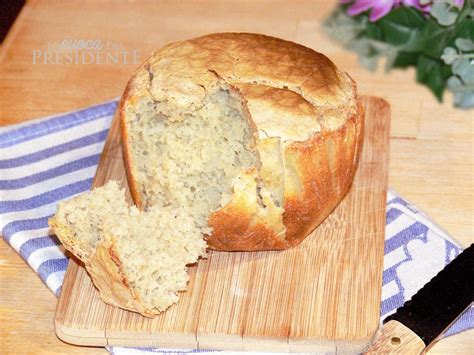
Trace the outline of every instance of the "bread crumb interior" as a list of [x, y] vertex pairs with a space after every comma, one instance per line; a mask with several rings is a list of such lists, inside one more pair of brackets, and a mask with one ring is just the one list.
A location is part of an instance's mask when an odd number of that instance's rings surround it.
[[159, 102], [147, 97], [138, 105], [138, 109], [127, 111], [130, 132], [129, 137], [141, 194], [144, 198], [144, 207], [157, 206], [176, 206], [185, 209], [195, 221], [196, 227], [203, 233], [211, 233], [207, 223], [209, 215], [229, 203], [232, 195], [232, 180], [241, 172], [259, 165], [259, 159], [251, 129], [245, 115], [245, 109], [236, 95], [222, 84], [206, 94], [201, 107], [178, 112], [174, 106], [165, 101]]

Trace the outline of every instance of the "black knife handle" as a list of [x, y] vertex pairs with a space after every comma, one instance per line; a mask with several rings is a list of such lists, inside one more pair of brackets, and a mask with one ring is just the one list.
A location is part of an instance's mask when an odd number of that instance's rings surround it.
[[393, 314], [385, 319], [384, 323], [394, 320], [399, 322], [406, 326], [419, 336], [427, 346], [432, 342], [449, 327], [474, 300], [474, 289], [473, 285], [474, 275], [474, 244], [471, 245], [460, 254], [442, 270], [421, 289], [408, 301]]

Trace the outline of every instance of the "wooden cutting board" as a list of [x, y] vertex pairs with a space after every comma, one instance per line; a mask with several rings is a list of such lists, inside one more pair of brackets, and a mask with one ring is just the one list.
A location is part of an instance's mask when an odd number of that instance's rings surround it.
[[[384, 242], [385, 210], [389, 156], [389, 106], [384, 100], [373, 97], [363, 97], [366, 112], [364, 143], [360, 163], [350, 192], [341, 203], [317, 229], [297, 247], [286, 251], [270, 252], [210, 252], [208, 259], [189, 269], [190, 279], [187, 291], [181, 294], [181, 301], [153, 320], [103, 303], [85, 270], [73, 257], [70, 261], [56, 312], [55, 326], [58, 337], [67, 342], [80, 345], [152, 346], [156, 347], [293, 352], [306, 352], [347, 350], [360, 351], [369, 343], [379, 325]], [[128, 189], [122, 155], [119, 122], [115, 117], [109, 134], [93, 186], [100, 186], [110, 179], [118, 180]]]

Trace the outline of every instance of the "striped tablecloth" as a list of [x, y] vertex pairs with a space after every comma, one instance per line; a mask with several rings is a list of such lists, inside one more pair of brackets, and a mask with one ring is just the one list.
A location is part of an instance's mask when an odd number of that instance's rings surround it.
[[[32, 269], [55, 294], [59, 295], [68, 260], [60, 243], [48, 228], [47, 220], [55, 211], [57, 203], [90, 189], [104, 143], [117, 102], [113, 100], [102, 104], [81, 110], [0, 129], [0, 228], [3, 239], [29, 264]], [[461, 246], [427, 216], [394, 192], [389, 190], [387, 201], [386, 237], [381, 312], [381, 319], [392, 313], [408, 299], [461, 251]], [[445, 334], [449, 335], [474, 327], [474, 311], [471, 307]], [[109, 348], [114, 353], [132, 352], [132, 349]], [[164, 349], [133, 349], [133, 352], [161, 351], [168, 352]]]

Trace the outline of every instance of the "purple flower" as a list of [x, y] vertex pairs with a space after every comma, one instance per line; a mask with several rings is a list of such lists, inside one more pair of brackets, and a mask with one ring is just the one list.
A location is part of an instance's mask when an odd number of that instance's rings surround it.
[[350, 16], [354, 16], [366, 11], [372, 9], [369, 17], [370, 21], [374, 22], [378, 20], [390, 12], [390, 11], [400, 0], [357, 0], [348, 8], [348, 13]]
[[[431, 3], [426, 4], [424, 5], [420, 4], [420, 0], [357, 0], [353, 2], [353, 0], [339, 0], [343, 4], [352, 3], [347, 12], [349, 16], [355, 16], [371, 9], [369, 19], [371, 22], [375, 22], [389, 13], [392, 8], [400, 6], [413, 7], [428, 14], [431, 8]], [[462, 8], [464, 4], [464, 0], [452, 0], [455, 7]]]

